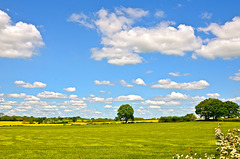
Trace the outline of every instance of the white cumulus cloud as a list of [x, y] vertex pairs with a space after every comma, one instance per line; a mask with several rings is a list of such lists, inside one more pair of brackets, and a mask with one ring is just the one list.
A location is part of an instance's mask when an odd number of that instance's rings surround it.
[[207, 93], [206, 95], [209, 97], [220, 97], [220, 94], [216, 93]]
[[238, 102], [240, 101], [240, 97], [234, 97], [236, 98], [232, 98], [228, 99], [229, 101]]
[[113, 107], [110, 105], [105, 105], [104, 108], [105, 108], [109, 109]]
[[24, 93], [22, 93], [18, 94], [14, 93], [12, 94], [8, 94], [7, 97], [12, 98], [25, 98], [27, 95]]
[[47, 91], [45, 91], [40, 93], [36, 96], [40, 98], [51, 99], [63, 99], [67, 98], [67, 95], [60, 93], [51, 92]]
[[[152, 27], [147, 27], [133, 26], [137, 19], [141, 18], [149, 14], [148, 11], [142, 9], [136, 8], [126, 8], [123, 7], [119, 8], [115, 8], [115, 11], [111, 12], [107, 11], [106, 9], [102, 9], [97, 12], [95, 17], [92, 18], [92, 22], [94, 23], [97, 30], [101, 32], [102, 37], [101, 44], [104, 46], [101, 48], [92, 48], [91, 51], [92, 53], [91, 58], [98, 61], [106, 58], [108, 63], [116, 65], [120, 65], [135, 64], [142, 63], [143, 59], [140, 55], [140, 53], [149, 53], [158, 52], [162, 54], [169, 55], [174, 55], [181, 56], [185, 55], [185, 52], [192, 51], [200, 48], [202, 43], [201, 39], [195, 36], [193, 27], [182, 24], [176, 27], [170, 26], [176, 24], [173, 22], [163, 22], [156, 26]], [[83, 25], [89, 22], [86, 16], [82, 14], [74, 15], [74, 21], [78, 21]], [[165, 16], [163, 11], [158, 11], [155, 15], [159, 17]]]
[[171, 94], [167, 94], [166, 96], [162, 96], [162, 95], [154, 97], [152, 98], [156, 101], [201, 101], [205, 99], [205, 97], [203, 96], [191, 96], [184, 94], [183, 94], [179, 92], [173, 92], [175, 91], [171, 92]]
[[11, 21], [11, 19], [8, 15], [8, 14], [0, 10], [0, 57], [15, 58], [30, 58], [34, 55], [37, 55], [37, 49], [43, 46], [44, 44], [40, 33], [34, 25], [25, 23], [20, 21], [15, 24]]
[[179, 76], [187, 76], [191, 74], [188, 73], [182, 74], [179, 72], [170, 72], [169, 75], [178, 77]]
[[150, 106], [147, 108], [154, 109], [160, 109], [162, 107], [158, 106]]
[[192, 56], [195, 60], [198, 56], [201, 56], [208, 59], [212, 59], [212, 60], [217, 58], [228, 59], [236, 58], [240, 56], [240, 29], [239, 31], [240, 25], [240, 17], [234, 17], [231, 22], [226, 22], [224, 25], [220, 25], [215, 23], [211, 23], [208, 27], [204, 28], [199, 28], [200, 31], [203, 31], [207, 33], [210, 32], [216, 36], [215, 38], [209, 39], [206, 45], [202, 45], [202, 47], [201, 48], [196, 50]]
[[95, 28], [94, 24], [92, 24], [92, 22], [89, 18], [88, 16], [83, 13], [78, 13], [80, 14], [73, 13], [68, 19], [69, 22], [75, 22], [80, 24], [86, 27], [91, 28]]
[[27, 95], [25, 99], [24, 97], [24, 100], [31, 101], [39, 101], [41, 99], [37, 97], [32, 95]]
[[173, 91], [172, 93], [165, 96], [160, 96], [154, 97], [155, 101], [156, 99], [159, 100], [167, 101], [176, 100], [189, 100], [190, 97], [188, 95], [177, 92], [175, 92]]
[[188, 83], [179, 83], [172, 81], [169, 79], [162, 79], [158, 81], [158, 84], [155, 84], [151, 86], [151, 88], [155, 88], [172, 89], [178, 89], [191, 90], [204, 89], [210, 85], [207, 81], [203, 80], [190, 82]]
[[76, 90], [76, 88], [74, 87], [70, 87], [62, 89], [68, 92], [75, 92]]
[[146, 83], [140, 78], [136, 78], [138, 79], [131, 81], [134, 83], [138, 85], [145, 86], [146, 86]]
[[181, 105], [181, 103], [176, 101], [168, 101], [170, 102], [162, 101], [148, 100], [145, 101], [140, 104], [154, 106], [176, 106]]
[[95, 80], [94, 83], [96, 85], [103, 85], [114, 86], [114, 84], [109, 81], [104, 80], [104, 81]]
[[125, 87], [132, 87], [134, 86], [128, 83], [123, 80], [120, 80], [120, 84]]
[[12, 109], [12, 106], [8, 105], [0, 105], [0, 109]]
[[126, 96], [118, 96], [118, 97], [113, 100], [115, 101], [139, 101], [144, 100], [141, 96], [137, 95], [128, 95]]
[[13, 83], [17, 85], [17, 87], [30, 88], [46, 88], [46, 84], [41, 82], [34, 82], [33, 84], [24, 82], [25, 81], [16, 81]]

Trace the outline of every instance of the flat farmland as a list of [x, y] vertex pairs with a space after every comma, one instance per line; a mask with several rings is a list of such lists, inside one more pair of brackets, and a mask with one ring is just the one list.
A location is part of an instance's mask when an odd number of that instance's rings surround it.
[[[127, 124], [90, 125], [78, 126], [36, 126], [30, 127], [26, 126], [6, 127], [0, 127], [0, 158], [72, 158], [76, 159], [101, 158], [128, 158], [171, 158], [174, 152], [182, 154], [186, 153], [190, 150], [194, 150], [199, 153], [215, 154], [215, 141], [214, 128], [218, 126], [216, 122], [184, 122], [180, 123], [149, 123]], [[227, 132], [227, 129], [238, 128], [240, 127], [239, 122], [226, 122], [221, 123], [223, 132]]]

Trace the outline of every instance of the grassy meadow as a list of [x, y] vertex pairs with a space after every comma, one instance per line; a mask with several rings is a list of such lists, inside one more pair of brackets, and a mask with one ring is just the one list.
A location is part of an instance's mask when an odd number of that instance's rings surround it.
[[[213, 154], [215, 151], [215, 141], [214, 128], [218, 126], [216, 122], [180, 122], [178, 123], [148, 123], [126, 124], [91, 125], [77, 126], [40, 126], [26, 127], [22, 126], [10, 127], [0, 127], [0, 158], [73, 158], [77, 159], [98, 158], [131, 158], [171, 158], [173, 153], [186, 153], [190, 150], [195, 150], [199, 153], [205, 153]], [[239, 122], [222, 122], [222, 129], [225, 133], [229, 129], [240, 127]]]

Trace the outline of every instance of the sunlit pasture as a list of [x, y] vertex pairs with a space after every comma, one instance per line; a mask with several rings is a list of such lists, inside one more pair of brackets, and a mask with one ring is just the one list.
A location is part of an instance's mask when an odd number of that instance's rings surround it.
[[[215, 144], [214, 128], [218, 125], [214, 122], [184, 122], [182, 123], [149, 123], [127, 124], [90, 125], [76, 126], [49, 126], [27, 127], [22, 126], [10, 127], [0, 127], [0, 158], [171, 158], [173, 153], [188, 153], [189, 150], [195, 150], [200, 153], [213, 153], [216, 147]], [[239, 122], [233, 123], [227, 122], [222, 124], [222, 129], [225, 131], [230, 128], [239, 127]]]

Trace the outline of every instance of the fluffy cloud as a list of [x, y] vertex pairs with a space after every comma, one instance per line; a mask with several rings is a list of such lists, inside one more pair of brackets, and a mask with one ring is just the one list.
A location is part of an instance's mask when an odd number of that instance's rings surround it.
[[134, 23], [134, 19], [140, 18], [147, 15], [148, 13], [148, 12], [141, 9], [135, 8], [137, 9], [131, 8], [115, 8], [115, 12], [110, 13], [106, 10], [104, 9], [99, 10], [97, 13], [97, 18], [94, 22], [98, 29], [105, 35], [110, 35], [112, 34], [128, 28]]
[[76, 88], [74, 87], [70, 87], [62, 89], [68, 92], [75, 92], [76, 90]]
[[150, 106], [147, 108], [154, 109], [160, 109], [162, 107], [158, 106]]
[[141, 103], [141, 104], [145, 105], [156, 106], [177, 106], [182, 104], [180, 102], [172, 101], [167, 102], [165, 101], [157, 101], [153, 100], [155, 101], [151, 100], [147, 100]]
[[15, 101], [4, 101], [4, 100], [0, 103], [3, 105], [16, 105], [19, 104]]
[[129, 8], [121, 7], [119, 8], [115, 8], [116, 12], [118, 15], [122, 15], [126, 14], [133, 19], [140, 18], [144, 16], [146, 16], [150, 13], [147, 11], [145, 11], [139, 8]]
[[181, 74], [179, 73], [181, 72], [170, 72], [169, 75], [178, 77], [179, 76], [186, 76], [191, 75], [189, 73]]
[[49, 105], [44, 105], [46, 106], [42, 106], [40, 110], [44, 112], [47, 111], [47, 112], [52, 111], [58, 111], [58, 110], [57, 106]]
[[92, 23], [88, 16], [83, 13], [78, 13], [80, 14], [73, 13], [68, 19], [69, 22], [75, 22], [80, 24], [86, 27], [91, 28], [95, 28], [95, 27]]
[[134, 86], [128, 83], [123, 80], [120, 80], [120, 84], [125, 87], [132, 87]]
[[177, 92], [175, 92], [173, 91], [172, 93], [165, 96], [157, 96], [151, 99], [154, 99], [156, 101], [196, 101], [196, 102], [204, 100], [206, 98], [203, 96], [191, 96]]
[[114, 86], [114, 84], [109, 81], [104, 81], [106, 80], [102, 81], [96, 80], [94, 82], [95, 85], [103, 85]]
[[111, 103], [113, 100], [113, 98], [108, 98], [106, 99], [102, 97], [91, 97], [87, 98], [83, 98], [83, 100], [87, 101], [85, 102], [94, 103]]
[[240, 81], [240, 68], [237, 73], [234, 73], [234, 76], [230, 76], [229, 79], [236, 81]]
[[105, 105], [104, 108], [105, 108], [109, 109], [113, 107], [110, 105]]
[[206, 81], [205, 80], [195, 81], [187, 83], [179, 83], [172, 81], [169, 79], [162, 79], [158, 81], [158, 84], [155, 84], [151, 86], [151, 88], [155, 88], [172, 89], [177, 89], [192, 90], [203, 89], [209, 86], [210, 84]]
[[63, 111], [65, 112], [72, 112], [74, 110], [67, 109], [65, 110]]
[[24, 100], [29, 101], [39, 101], [41, 99], [37, 97], [32, 95], [27, 95], [25, 99], [24, 97]]
[[240, 97], [234, 97], [236, 98], [231, 98], [226, 100], [226, 101], [229, 100], [227, 101], [239, 102], [240, 101]]
[[133, 53], [127, 49], [123, 48], [113, 48], [103, 47], [102, 49], [94, 48], [91, 49], [92, 54], [91, 57], [92, 58], [97, 61], [99, 61], [103, 59], [103, 58], [107, 58], [108, 59], [108, 63], [115, 65], [120, 65], [118, 66], [127, 65], [125, 64], [131, 65], [135, 64], [142, 63], [142, 58], [138, 55]]
[[36, 101], [25, 101], [20, 103], [20, 106], [31, 106], [40, 107], [46, 105], [48, 105], [48, 103], [44, 101], [34, 100]]
[[46, 88], [46, 84], [41, 82], [34, 82], [33, 84], [24, 82], [25, 81], [16, 81], [13, 83], [17, 85], [17, 87], [30, 88]]
[[177, 92], [172, 92], [172, 93], [165, 96], [158, 96], [153, 98], [156, 100], [170, 101], [173, 100], [189, 100], [190, 97], [188, 95]]
[[26, 83], [23, 81], [15, 81], [14, 84], [19, 85], [24, 85]]
[[80, 98], [76, 95], [69, 95], [69, 98], [72, 99], [77, 99]]
[[208, 41], [206, 45], [201, 45], [203, 46], [199, 49], [194, 52], [196, 52], [192, 57], [196, 60], [197, 56], [201, 56], [208, 59], [212, 59], [219, 58], [228, 59], [235, 58], [240, 56], [240, 29], [239, 31], [240, 25], [240, 17], [234, 17], [231, 22], [227, 22], [223, 25], [220, 25], [215, 23], [211, 23], [208, 27], [204, 28], [199, 28], [200, 31], [203, 31], [207, 33], [210, 32], [216, 36], [216, 38], [208, 39]]
[[195, 96], [190, 98], [192, 99], [192, 100], [196, 102], [198, 102], [202, 101], [206, 99], [204, 96]]
[[10, 17], [4, 12], [0, 10], [0, 57], [15, 58], [30, 58], [34, 55], [35, 55], [39, 54], [36, 52], [37, 48], [42, 47], [44, 44], [40, 33], [34, 25], [25, 23], [20, 21], [15, 24], [11, 21]]
[[201, 44], [201, 40], [195, 37], [194, 33], [194, 29], [190, 26], [183, 25], [179, 25], [177, 29], [173, 27], [169, 26], [169, 24], [162, 24], [154, 28], [147, 28], [135, 27], [128, 30], [123, 30], [107, 36], [102, 38], [102, 42], [104, 45], [103, 49], [92, 50], [93, 52], [92, 58], [96, 60], [100, 60], [103, 58], [107, 58], [109, 63], [117, 65], [131, 64], [142, 63], [142, 57], [139, 56], [139, 53], [159, 52], [166, 55], [176, 55], [181, 56], [185, 55], [185, 51], [193, 51], [196, 49], [200, 48]]
[[[188, 51], [193, 51], [200, 48], [202, 43], [201, 39], [195, 36], [193, 27], [182, 24], [176, 27], [171, 26], [169, 25], [174, 25], [174, 22], [164, 22], [154, 27], [149, 28], [136, 26], [134, 27], [132, 26], [136, 21], [138, 19], [148, 15], [148, 11], [136, 8], [115, 8], [115, 12], [110, 12], [104, 9], [99, 10], [96, 14], [96, 18], [91, 21], [96, 25], [96, 29], [100, 31], [102, 36], [101, 44], [103, 44], [103, 48], [91, 48], [92, 53], [91, 58], [92, 58], [98, 61], [107, 58], [108, 63], [116, 65], [121, 65], [142, 63], [143, 59], [140, 55], [140, 53], [146, 53], [159, 52], [166, 55], [175, 55], [182, 56]], [[88, 22], [86, 16], [82, 14], [74, 14], [74, 21], [81, 19], [79, 23], [84, 25]], [[155, 15], [160, 17], [164, 15], [164, 12], [157, 12]]]
[[36, 96], [40, 98], [51, 99], [63, 99], [67, 98], [67, 95], [60, 93], [51, 92], [47, 91], [45, 91], [40, 93]]
[[145, 82], [140, 78], [136, 78], [138, 79], [131, 81], [134, 83], [138, 85], [145, 86], [146, 86]]
[[12, 109], [12, 106], [8, 105], [0, 105], [0, 109]]
[[144, 100], [141, 96], [137, 95], [129, 95], [125, 96], [119, 96], [115, 98], [111, 98], [95, 97], [84, 98], [81, 100], [85, 100], [86, 102], [95, 103], [111, 103], [115, 101], [115, 102], [124, 101], [140, 101]]
[[125, 96], [120, 96], [114, 99], [114, 101], [139, 101], [144, 100], [141, 96], [137, 95], [129, 95]]
[[66, 101], [62, 104], [64, 105], [68, 105], [77, 106], [81, 106], [83, 108], [87, 107], [87, 105], [84, 101], [80, 100], [69, 100], [71, 101]]
[[208, 97], [220, 97], [220, 94], [216, 93], [210, 93], [206, 94]]
[[12, 98], [25, 98], [27, 95], [24, 93], [17, 94], [13, 93], [15, 94], [8, 94], [7, 97]]

